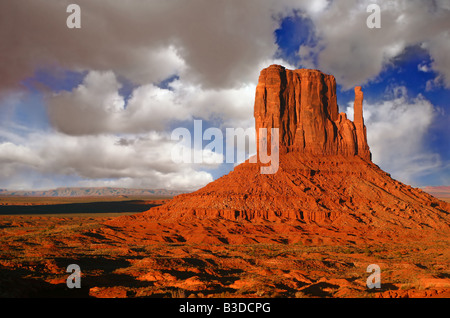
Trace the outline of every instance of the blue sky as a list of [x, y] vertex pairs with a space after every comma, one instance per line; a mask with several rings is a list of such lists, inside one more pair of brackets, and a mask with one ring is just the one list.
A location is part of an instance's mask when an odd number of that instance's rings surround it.
[[88, 1], [80, 0], [82, 29], [67, 29], [65, 7], [69, 2], [35, 2], [27, 0], [0, 7], [11, 20], [3, 21], [4, 61], [0, 71], [4, 75], [0, 81], [0, 188], [17, 189], [45, 189], [60, 186], [112, 186], [146, 188], [196, 189], [230, 171], [235, 164], [175, 164], [170, 160], [171, 132], [178, 127], [187, 127], [192, 133], [193, 119], [203, 120], [203, 130], [212, 127], [252, 128], [254, 124], [253, 113], [254, 93], [260, 70], [272, 64], [281, 64], [288, 68], [315, 68], [336, 76], [339, 109], [352, 117], [353, 87], [359, 85], [363, 88], [365, 119], [374, 162], [398, 180], [415, 186], [450, 185], [450, 63], [449, 6], [445, 1], [423, 2], [381, 3], [381, 29], [368, 29], [365, 23], [368, 14], [365, 9], [371, 1], [291, 1], [205, 2], [194, 0], [190, 5], [169, 1], [162, 7], [157, 1], [131, 2], [128, 6], [108, 0], [102, 9]]

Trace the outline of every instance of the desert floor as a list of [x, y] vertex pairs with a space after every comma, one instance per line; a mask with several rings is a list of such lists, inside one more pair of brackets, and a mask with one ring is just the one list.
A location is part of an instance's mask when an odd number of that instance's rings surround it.
[[[94, 199], [33, 199], [1, 198], [0, 206], [0, 297], [157, 297], [168, 298], [191, 297], [228, 297], [290, 297], [294, 298], [317, 297], [347, 298], [352, 297], [450, 297], [450, 243], [447, 239], [408, 243], [403, 242], [363, 245], [359, 244], [329, 245], [318, 242], [287, 244], [224, 244], [177, 242], [149, 242], [145, 240], [127, 239], [129, 233], [119, 232], [104, 226], [104, 222], [117, 216], [142, 212], [153, 206], [161, 204], [165, 200], [136, 198]], [[81, 270], [81, 288], [68, 288], [66, 282], [69, 275], [66, 268], [71, 264], [77, 264]], [[368, 289], [366, 282], [371, 273], [366, 272], [368, 264], [376, 264], [380, 267], [381, 288]]]

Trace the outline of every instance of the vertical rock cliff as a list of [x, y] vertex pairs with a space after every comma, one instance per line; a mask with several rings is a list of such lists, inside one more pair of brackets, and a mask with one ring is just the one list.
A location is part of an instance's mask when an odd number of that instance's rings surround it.
[[[366, 136], [362, 113], [362, 100], [363, 96], [360, 87], [355, 88], [355, 121], [351, 122], [343, 112], [339, 114], [336, 95], [336, 82], [334, 76], [325, 74], [317, 70], [302, 69], [296, 70], [287, 70], [283, 67], [278, 65], [272, 65], [262, 70], [256, 90], [254, 112], [256, 133], [259, 141], [259, 128], [267, 128], [269, 133], [271, 128], [279, 128], [280, 152], [297, 152], [318, 155], [357, 155], [366, 160], [371, 161], [371, 156]], [[262, 145], [266, 145], [265, 140]]]

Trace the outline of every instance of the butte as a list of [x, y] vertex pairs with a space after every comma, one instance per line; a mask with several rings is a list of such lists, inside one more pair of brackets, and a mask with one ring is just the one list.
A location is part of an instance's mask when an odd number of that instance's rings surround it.
[[372, 162], [363, 117], [363, 93], [360, 87], [355, 87], [354, 120], [349, 120], [344, 113], [339, 113], [336, 96], [336, 81], [334, 76], [310, 69], [288, 70], [276, 64], [261, 70], [255, 96], [254, 113], [257, 136], [260, 128], [279, 128], [279, 168], [275, 174], [261, 174], [262, 163], [251, 163], [247, 161], [237, 166], [228, 174], [191, 193], [178, 195], [165, 204], [136, 215], [118, 217], [106, 223], [112, 229], [128, 232], [131, 237], [160, 242], [183, 242], [221, 244], [272, 243], [334, 244], [403, 241], [448, 237], [450, 226], [450, 204], [439, 200], [417, 188], [406, 185], [394, 179]]

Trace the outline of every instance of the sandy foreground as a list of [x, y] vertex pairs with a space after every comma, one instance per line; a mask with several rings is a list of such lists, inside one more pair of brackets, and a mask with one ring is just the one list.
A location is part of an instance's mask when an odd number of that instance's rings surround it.
[[[138, 297], [185, 298], [256, 297], [260, 298], [287, 297], [293, 298], [326, 297], [337, 298], [362, 297], [366, 298], [383, 297], [450, 297], [450, 246], [448, 238], [427, 240], [411, 243], [399, 242], [365, 243], [329, 244], [320, 240], [305, 240], [294, 243], [269, 241], [255, 243], [229, 244], [206, 240], [202, 243], [176, 242], [169, 239], [156, 241], [134, 229], [127, 232], [103, 224], [119, 215], [137, 213], [132, 211], [117, 213], [116, 209], [133, 206], [136, 211], [143, 211], [164, 201], [152, 200], [121, 200], [107, 203], [109, 208], [101, 205], [102, 213], [81, 213], [75, 205], [69, 213], [49, 214], [7, 215], [4, 209], [0, 218], [0, 297], [101, 297], [112, 298]], [[66, 268], [71, 264], [77, 264], [81, 270], [81, 288], [68, 289], [66, 282], [69, 275]], [[380, 268], [381, 288], [368, 289], [366, 282], [371, 273], [366, 271], [369, 264], [377, 264]], [[56, 202], [33, 203], [49, 207]], [[160, 237], [164, 239], [165, 228], [161, 227]], [[10, 202], [10, 206], [20, 206], [19, 202]], [[217, 226], [225, 226], [219, 219]]]

